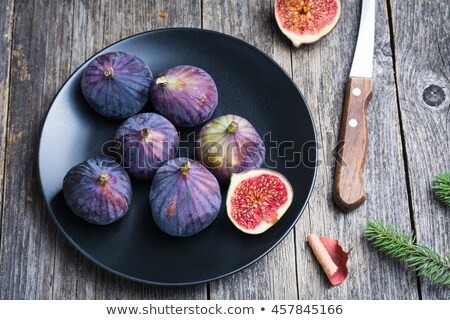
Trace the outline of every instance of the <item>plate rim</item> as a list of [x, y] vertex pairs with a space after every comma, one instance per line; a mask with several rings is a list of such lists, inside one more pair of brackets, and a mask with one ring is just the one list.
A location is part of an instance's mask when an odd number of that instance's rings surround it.
[[[112, 43], [96, 52], [79, 65], [61, 85], [51, 101], [44, 117], [40, 128], [37, 158], [37, 171], [41, 196], [45, 202], [47, 211], [58, 230], [71, 245], [86, 258], [97, 266], [125, 279], [144, 284], [169, 287], [188, 286], [203, 284], [227, 277], [243, 270], [257, 262], [267, 255], [277, 247], [295, 227], [307, 206], [315, 186], [317, 175], [318, 151], [317, 130], [311, 110], [307, 101], [297, 84], [286, 70], [271, 57], [260, 49], [249, 43], [241, 39], [218, 31], [206, 29], [189, 27], [172, 27], [168, 28], [161, 28], [149, 30], [134, 34], [118, 40]], [[76, 241], [70, 237], [58, 221], [44, 193], [44, 187], [42, 183], [41, 168], [41, 148], [43, 132], [53, 105], [55, 101], [67, 84], [74, 76], [77, 72], [98, 55], [106, 51], [111, 47], [121, 42], [148, 34], [166, 32], [172, 32], [175, 31], [184, 31], [204, 33], [209, 33], [215, 36], [227, 38], [232, 41], [235, 41], [261, 54], [279, 69], [281, 70], [294, 86], [304, 102], [313, 128], [315, 153], [313, 178], [305, 202], [291, 225], [273, 245], [262, 254], [246, 264], [227, 273], [214, 277], [202, 280], [182, 282], [162, 282], [143, 279], [132, 276], [116, 270], [104, 264], [93, 257], [79, 246]]]

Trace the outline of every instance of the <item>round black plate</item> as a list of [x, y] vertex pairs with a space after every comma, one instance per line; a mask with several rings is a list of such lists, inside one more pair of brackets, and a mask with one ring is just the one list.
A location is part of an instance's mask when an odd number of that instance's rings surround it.
[[[94, 112], [86, 103], [80, 89], [80, 77], [89, 59], [68, 79], [55, 98], [43, 126], [39, 150], [39, 174], [42, 190], [51, 215], [62, 233], [80, 252], [103, 268], [126, 278], [146, 283], [164, 285], [179, 285], [201, 283], [229, 275], [253, 263], [265, 255], [283, 239], [299, 218], [307, 202], [315, 179], [317, 146], [314, 126], [309, 110], [303, 97], [288, 75], [270, 58], [254, 47], [242, 41], [226, 35], [210, 31], [183, 28], [158, 30], [139, 34], [120, 41], [98, 53], [121, 50], [132, 53], [143, 59], [155, 74], [173, 66], [184, 64], [197, 66], [207, 71], [216, 82], [219, 94], [219, 103], [213, 117], [228, 114], [237, 114], [249, 120], [264, 138], [267, 150], [266, 167], [273, 168], [284, 174], [290, 181], [294, 190], [294, 200], [289, 210], [279, 222], [263, 234], [255, 236], [245, 234], [234, 227], [227, 217], [225, 206], [221, 208], [218, 218], [206, 229], [196, 235], [186, 238], [178, 238], [167, 235], [160, 231], [152, 220], [148, 198], [151, 182], [133, 180], [133, 198], [130, 210], [124, 218], [107, 226], [92, 225], [76, 217], [66, 205], [62, 193], [62, 182], [67, 171], [73, 166], [104, 151], [121, 121], [104, 118]], [[193, 142], [200, 127], [181, 130], [182, 144], [178, 155], [193, 157]], [[225, 203], [226, 187], [222, 187], [223, 204]], [[142, 112], [153, 111], [150, 104]]]

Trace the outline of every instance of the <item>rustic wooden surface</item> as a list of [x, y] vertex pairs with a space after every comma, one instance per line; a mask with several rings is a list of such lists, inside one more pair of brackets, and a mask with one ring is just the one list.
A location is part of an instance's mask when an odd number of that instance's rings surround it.
[[[393, 25], [396, 73], [396, 83], [398, 91], [398, 102], [402, 123], [408, 184], [413, 227], [416, 231], [418, 240], [438, 252], [450, 252], [450, 208], [445, 209], [441, 204], [434, 200], [428, 183], [437, 172], [450, 171], [450, 4], [442, 1], [422, 2], [396, 1], [391, 5]], [[425, 280], [421, 284], [421, 291], [423, 299], [450, 298], [450, 289], [441, 287], [435, 287]], [[413, 14], [417, 19], [404, 19], [404, 17]]]
[[[368, 199], [354, 212], [344, 213], [335, 206], [332, 199], [334, 170], [333, 149], [338, 139], [346, 79], [349, 72], [359, 24], [360, 0], [342, 1], [342, 16], [336, 28], [319, 42], [296, 49], [290, 45], [274, 23], [272, 0], [198, 0], [106, 1], [38, 1], [0, 0], [0, 195], [0, 233], [0, 299], [420, 299], [450, 299], [450, 288], [432, 285], [425, 279], [419, 278], [402, 264], [385, 257], [369, 246], [361, 233], [368, 219], [385, 219], [409, 231], [415, 230], [419, 241], [442, 253], [450, 252], [450, 210], [435, 201], [430, 191], [430, 181], [438, 171], [450, 171], [450, 46], [449, 4], [447, 0], [377, 1], [377, 22], [374, 67], [375, 89], [368, 110], [369, 148], [364, 176]], [[79, 65], [98, 50], [129, 35], [153, 29], [182, 26], [217, 30], [245, 40], [270, 55], [294, 78], [309, 104], [317, 127], [320, 163], [315, 188], [307, 208], [296, 226], [278, 247], [254, 265], [229, 277], [203, 285], [173, 288], [144, 285], [122, 279], [99, 268], [76, 251], [56, 229], [47, 212], [38, 185], [35, 161], [40, 129], [52, 99], [62, 84]], [[331, 288], [305, 241], [308, 232], [338, 238], [345, 249], [352, 249], [348, 265], [351, 274], [343, 284]], [[164, 11], [169, 14], [165, 19], [158, 15]]]

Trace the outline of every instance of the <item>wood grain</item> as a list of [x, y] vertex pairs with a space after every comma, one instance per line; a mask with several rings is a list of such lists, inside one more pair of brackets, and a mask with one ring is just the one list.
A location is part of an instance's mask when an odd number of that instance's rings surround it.
[[5, 183], [8, 187], [4, 191], [1, 248], [2, 248], [0, 281], [5, 289], [0, 292], [2, 298], [6, 299], [27, 297], [31, 299], [36, 298], [51, 298], [52, 288], [53, 261], [55, 253], [54, 246], [55, 229], [43, 207], [36, 172], [36, 153], [39, 136], [40, 123], [44, 114], [45, 69], [46, 33], [49, 21], [35, 18], [48, 16], [49, 6], [30, 2], [15, 2], [14, 7], [14, 22], [11, 67], [11, 76], [10, 105], [15, 106], [8, 110], [9, 115], [5, 165]]
[[[4, 179], [4, 169], [6, 145], [7, 127], [9, 104], [10, 76], [10, 67], [11, 53], [12, 37], [13, 19], [14, 5], [12, 0], [0, 0], [0, 7], [5, 9], [0, 21], [0, 35], [5, 35], [0, 38], [0, 116], [0, 221], [1, 222], [3, 201]], [[1, 237], [1, 223], [0, 222], [0, 237]], [[0, 256], [1, 254], [1, 247], [0, 249]]]
[[[374, 83], [373, 79], [365, 78], [349, 77], [347, 82], [342, 116], [339, 143], [337, 154], [337, 159], [334, 189], [334, 198], [337, 205], [344, 211], [350, 211], [359, 207], [366, 199], [366, 195], [363, 176], [366, 159], [368, 143], [367, 116], [367, 108], [373, 93], [373, 89]], [[353, 90], [360, 90], [356, 95]]]
[[[391, 1], [393, 26], [395, 37], [395, 56], [400, 107], [408, 168], [409, 184], [411, 192], [412, 213], [414, 218], [417, 241], [428, 246], [441, 254], [450, 253], [450, 209], [443, 206], [435, 200], [430, 189], [430, 182], [438, 172], [450, 172], [450, 45], [450, 8], [447, 1]], [[423, 299], [450, 299], [450, 287], [432, 286], [427, 279], [421, 279]], [[406, 18], [414, 15], [414, 19]]]
[[[252, 0], [248, 1], [223, 1], [203, 0], [203, 25], [204, 29], [210, 29], [226, 33], [244, 40], [260, 49], [274, 58], [287, 72], [291, 72], [291, 61], [289, 44], [278, 41], [279, 37], [273, 21], [273, 4], [269, 1]], [[268, 255], [252, 266], [230, 277], [210, 283], [210, 299], [297, 299], [295, 261], [294, 233], [292, 231], [278, 247]]]
[[[342, 15], [335, 29], [319, 42], [293, 50], [294, 79], [302, 90], [310, 106], [316, 123], [318, 138], [320, 144], [318, 174], [314, 191], [306, 211], [296, 226], [296, 241], [299, 299], [407, 299], [418, 298], [415, 276], [403, 266], [385, 257], [369, 246], [362, 234], [368, 219], [384, 219], [393, 221], [407, 230], [411, 229], [408, 204], [408, 200], [402, 153], [398, 110], [396, 106], [396, 92], [393, 74], [393, 62], [391, 54], [387, 12], [384, 1], [377, 1], [374, 71], [375, 91], [368, 108], [369, 143], [366, 166], [364, 174], [368, 197], [361, 207], [350, 213], [344, 213], [333, 203], [334, 150], [339, 138], [339, 132], [346, 81], [349, 74], [358, 31], [361, 1], [343, 1]], [[348, 261], [349, 276], [343, 283], [335, 287], [331, 286], [305, 241], [309, 233], [338, 239], [345, 250], [352, 248]]]

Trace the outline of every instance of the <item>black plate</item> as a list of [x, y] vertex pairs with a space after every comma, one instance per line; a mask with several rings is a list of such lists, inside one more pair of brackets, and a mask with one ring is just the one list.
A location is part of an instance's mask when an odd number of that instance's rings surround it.
[[[133, 180], [133, 198], [130, 210], [124, 218], [108, 226], [98, 226], [87, 223], [72, 214], [66, 205], [62, 193], [62, 181], [67, 171], [73, 166], [93, 156], [101, 154], [105, 148], [104, 143], [111, 140], [121, 121], [104, 118], [94, 112], [86, 103], [80, 89], [80, 78], [87, 61], [65, 83], [55, 98], [43, 126], [39, 150], [39, 174], [42, 190], [51, 215], [59, 229], [72, 244], [89, 259], [106, 269], [126, 278], [146, 283], [164, 285], [179, 285], [201, 283], [229, 275], [253, 263], [265, 255], [283, 239], [299, 218], [306, 205], [315, 179], [317, 146], [314, 126], [307, 104], [296, 86], [285, 72], [270, 58], [254, 47], [238, 39], [216, 32], [185, 28], [158, 30], [144, 33], [122, 40], [98, 53], [120, 50], [133, 53], [143, 59], [155, 74], [173, 66], [184, 64], [197, 66], [207, 71], [216, 81], [219, 94], [219, 104], [213, 117], [228, 114], [237, 114], [249, 120], [264, 138], [267, 147], [266, 166], [275, 168], [289, 179], [294, 189], [294, 200], [289, 210], [279, 222], [263, 234], [255, 236], [245, 234], [235, 228], [227, 218], [224, 204], [214, 223], [198, 234], [188, 238], [171, 237], [159, 230], [152, 220], [148, 198], [151, 182]], [[179, 155], [193, 157], [193, 132], [198, 132], [199, 128], [180, 131], [185, 141], [179, 151]], [[222, 196], [225, 203], [226, 190], [224, 186]], [[142, 112], [152, 111], [150, 104]]]

